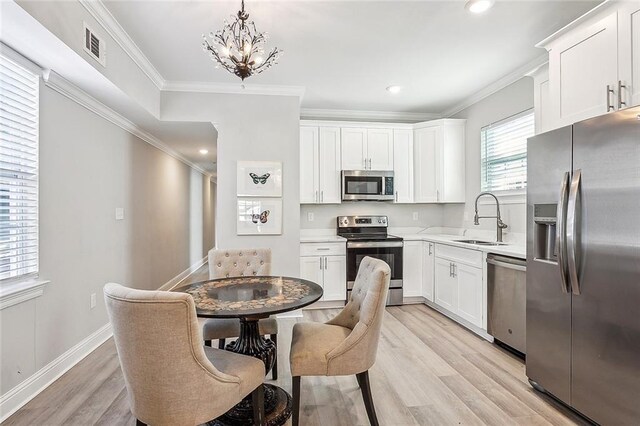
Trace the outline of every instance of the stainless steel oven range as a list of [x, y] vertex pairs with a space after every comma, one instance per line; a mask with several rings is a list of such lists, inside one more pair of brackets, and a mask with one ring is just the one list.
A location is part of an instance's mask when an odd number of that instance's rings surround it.
[[359, 266], [363, 258], [368, 256], [385, 261], [391, 267], [391, 276], [390, 287], [387, 300], [387, 306], [399, 305], [403, 304], [403, 238], [387, 234], [388, 220], [387, 216], [338, 216], [337, 221], [337, 234], [347, 239], [347, 299], [349, 301]]

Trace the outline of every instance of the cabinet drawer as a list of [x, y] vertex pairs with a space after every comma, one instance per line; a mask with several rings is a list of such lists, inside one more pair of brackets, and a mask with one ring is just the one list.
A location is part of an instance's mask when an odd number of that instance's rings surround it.
[[435, 249], [435, 255], [438, 257], [453, 261], [467, 264], [478, 268], [482, 268], [482, 252], [474, 250], [461, 248], [442, 244], [436, 244]]
[[300, 256], [321, 256], [342, 255], [346, 255], [346, 243], [300, 243]]

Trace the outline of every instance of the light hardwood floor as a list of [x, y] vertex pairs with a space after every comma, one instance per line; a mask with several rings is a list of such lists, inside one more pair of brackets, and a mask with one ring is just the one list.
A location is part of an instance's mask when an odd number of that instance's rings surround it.
[[[370, 372], [373, 395], [380, 423], [386, 425], [559, 425], [584, 424], [582, 420], [549, 398], [534, 391], [527, 382], [522, 362], [503, 350], [477, 337], [452, 321], [423, 304], [387, 308], [376, 363]], [[109, 340], [6, 421], [6, 425], [132, 425], [136, 422], [129, 411], [124, 384], [113, 340]], [[301, 393], [301, 425], [368, 425], [366, 413], [355, 377], [303, 377]], [[277, 383], [290, 392], [291, 380], [288, 364], [289, 346], [293, 324], [298, 321], [323, 321], [337, 314], [337, 310], [304, 311], [304, 319], [280, 319], [279, 376]]]

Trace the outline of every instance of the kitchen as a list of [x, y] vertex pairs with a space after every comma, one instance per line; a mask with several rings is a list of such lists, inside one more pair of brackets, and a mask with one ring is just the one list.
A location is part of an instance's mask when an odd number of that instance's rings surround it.
[[0, 3], [1, 161], [12, 168], [0, 185], [19, 206], [2, 218], [3, 248], [0, 275], [0, 319], [2, 323], [0, 421], [4, 424], [263, 424], [276, 425], [391, 424], [585, 424], [622, 425], [639, 423], [640, 329], [634, 313], [640, 300], [640, 229], [635, 218], [640, 208], [640, 7], [638, 0], [514, 1], [277, 1], [127, 2], [108, 0], [55, 2], [13, 1]]

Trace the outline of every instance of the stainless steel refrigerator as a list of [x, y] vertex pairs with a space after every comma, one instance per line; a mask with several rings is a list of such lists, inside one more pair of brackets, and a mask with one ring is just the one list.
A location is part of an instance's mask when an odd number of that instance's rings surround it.
[[528, 143], [527, 246], [527, 344], [526, 372], [533, 386], [554, 396], [595, 422], [606, 425], [640, 425], [640, 106], [581, 122], [530, 138]]

